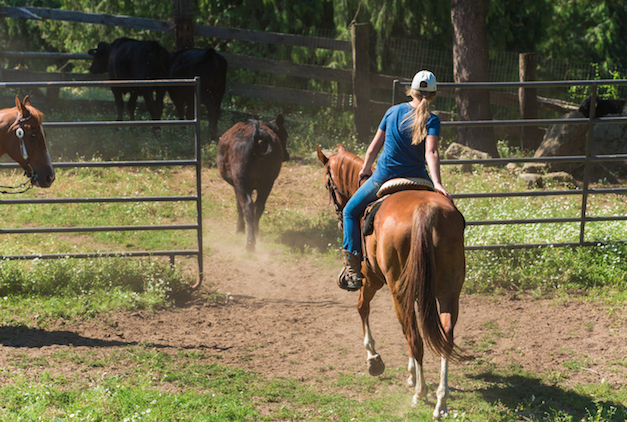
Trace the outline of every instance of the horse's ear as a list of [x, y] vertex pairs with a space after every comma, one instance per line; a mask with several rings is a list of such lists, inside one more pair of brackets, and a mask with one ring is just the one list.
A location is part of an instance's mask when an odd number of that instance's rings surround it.
[[316, 146], [317, 155], [322, 164], [326, 166], [329, 160], [328, 159], [325, 155], [322, 150], [319, 146]]
[[24, 106], [32, 106], [31, 103], [30, 99], [28, 95], [27, 94], [24, 98], [23, 102]]
[[[18, 111], [22, 117], [26, 117], [29, 113], [27, 108], [26, 110], [25, 103], [21, 102], [18, 95], [16, 95], [15, 100], [16, 107]], [[25, 99], [25, 101], [28, 97], [28, 95]], [[30, 105], [30, 100], [29, 103]]]
[[348, 150], [341, 144], [337, 144], [338, 152], [347, 152]]
[[284, 126], [284, 116], [281, 114], [280, 114], [276, 116], [275, 123], [280, 127]]

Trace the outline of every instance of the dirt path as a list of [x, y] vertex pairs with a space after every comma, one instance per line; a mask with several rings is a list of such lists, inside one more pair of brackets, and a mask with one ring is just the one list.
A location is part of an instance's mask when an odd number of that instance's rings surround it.
[[[220, 355], [222, 363], [254, 370], [268, 375], [309, 380], [322, 374], [333, 375], [339, 372], [364, 372], [366, 354], [362, 345], [361, 322], [355, 308], [357, 293], [342, 292], [335, 284], [336, 269], [304, 260], [292, 263], [273, 257], [273, 252], [262, 247], [252, 260], [237, 250], [215, 252], [208, 261], [207, 272], [214, 285], [204, 287], [205, 291], [217, 289], [228, 297], [223, 303], [208, 300], [201, 295], [182, 307], [155, 313], [144, 311], [118, 313], [106, 321], [98, 320], [65, 325], [60, 322], [53, 331], [23, 330], [2, 343], [0, 350], [14, 350], [37, 356], [50, 355], [61, 349], [73, 346], [77, 350], [97, 348], [109, 349], [134, 344], [151, 344], [156, 347], [175, 350], [179, 348], [207, 350]], [[568, 374], [570, 383], [606, 380], [614, 385], [625, 385], [627, 371], [624, 365], [624, 348], [627, 343], [627, 331], [623, 320], [621, 325], [604, 310], [584, 302], [510, 297], [488, 297], [464, 295], [461, 301], [461, 313], [456, 332], [456, 341], [480, 359], [500, 365], [518, 365], [525, 370], [540, 373], [552, 372]], [[407, 349], [400, 327], [393, 314], [389, 292], [385, 288], [373, 300], [372, 326], [377, 348], [389, 368], [407, 364]], [[435, 373], [439, 363], [431, 353], [425, 359], [426, 371]], [[584, 362], [584, 366], [575, 370], [567, 369], [568, 362]]]
[[[322, 374], [333, 376], [341, 372], [357, 373], [366, 371], [361, 322], [355, 306], [359, 294], [341, 291], [334, 282], [340, 264], [330, 266], [311, 257], [300, 259], [286, 257], [261, 240], [256, 255], [244, 254], [243, 237], [234, 237], [230, 224], [213, 224], [208, 227], [211, 239], [227, 239], [224, 245], [213, 246], [205, 261], [206, 282], [200, 294], [181, 307], [155, 312], [141, 311], [117, 313], [107, 318], [75, 323], [58, 322], [56, 328], [43, 331], [18, 328], [3, 328], [4, 338], [0, 343], [0, 366], [4, 367], [2, 360], [14, 352], [35, 356], [49, 356], [62, 349], [74, 347], [76, 351], [97, 349], [103, 352], [128, 345], [143, 344], [174, 351], [180, 348], [205, 350], [221, 356], [220, 362], [275, 376], [310, 380]], [[535, 299], [530, 297], [462, 295], [459, 321], [455, 331], [457, 343], [483, 362], [503, 367], [513, 365], [526, 371], [557, 374], [571, 383], [605, 380], [614, 385], [626, 385], [627, 367], [624, 356], [627, 345], [627, 324], [623, 307], [612, 315], [608, 306], [572, 299]], [[407, 349], [399, 324], [394, 316], [389, 292], [384, 287], [372, 303], [371, 324], [377, 349], [388, 367], [406, 367]], [[296, 194], [271, 196], [268, 210], [301, 201], [303, 185], [319, 187], [316, 203], [307, 202], [312, 208], [328, 206], [318, 170], [303, 166], [284, 170], [274, 189], [295, 189]], [[231, 189], [214, 174], [204, 185], [215, 195], [222, 195], [231, 202]], [[427, 353], [425, 363], [429, 382], [435, 382], [439, 360]], [[219, 303], [208, 299], [207, 293], [217, 290], [228, 298]]]

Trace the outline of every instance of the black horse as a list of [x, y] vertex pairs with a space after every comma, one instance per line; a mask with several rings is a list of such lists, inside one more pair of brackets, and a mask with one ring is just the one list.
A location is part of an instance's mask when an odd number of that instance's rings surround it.
[[[616, 99], [597, 99], [597, 102], [595, 112], [595, 117], [601, 117], [605, 116], [609, 114], [620, 114], [624, 115], [627, 114], [626, 104], [627, 102], [626, 100]], [[579, 110], [586, 118], [590, 118], [591, 96], [589, 96], [584, 99], [580, 105]]]

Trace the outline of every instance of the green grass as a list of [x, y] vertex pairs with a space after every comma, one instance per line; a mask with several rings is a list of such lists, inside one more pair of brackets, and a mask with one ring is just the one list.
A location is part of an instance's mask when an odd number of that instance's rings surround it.
[[[269, 378], [265, 375], [220, 365], [220, 356], [210, 352], [166, 351], [140, 346], [130, 346], [113, 351], [79, 352], [72, 349], [57, 353], [43, 360], [18, 353], [9, 355], [10, 368], [3, 368], [0, 375], [5, 381], [0, 388], [3, 402], [0, 406], [0, 420], [91, 421], [120, 420], [167, 421], [268, 421], [291, 420], [314, 421], [431, 421], [433, 397], [411, 408], [411, 391], [404, 384], [405, 368], [389, 368], [385, 375], [375, 378], [360, 374], [341, 374], [335, 381], [322, 377], [306, 383], [287, 378]], [[450, 383], [453, 399], [449, 401], [449, 418], [462, 420], [519, 421], [622, 421], [627, 415], [627, 390], [613, 388], [604, 383], [566, 388], [553, 384], [551, 374], [532, 374], [517, 370], [494, 369], [489, 363], [460, 366], [451, 373]], [[116, 367], [115, 373], [84, 371], [84, 368]], [[434, 392], [437, 374], [427, 372], [429, 391]], [[34, 376], [30, 368], [48, 368]], [[71, 371], [61, 372], [60, 367], [69, 367]]]
[[102, 258], [94, 260], [80, 260], [66, 259], [45, 261], [37, 260], [26, 263], [15, 261], [0, 261], [0, 322], [5, 325], [45, 328], [59, 319], [69, 320], [91, 318], [101, 313], [106, 313], [116, 309], [156, 309], [166, 306], [178, 297], [186, 294], [192, 281], [190, 276], [183, 274], [181, 270], [161, 261], [152, 259], [108, 258]]

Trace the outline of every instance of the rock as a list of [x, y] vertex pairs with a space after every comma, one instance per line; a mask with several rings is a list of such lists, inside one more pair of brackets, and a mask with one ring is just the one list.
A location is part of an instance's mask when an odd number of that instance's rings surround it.
[[466, 146], [454, 142], [445, 150], [445, 157], [448, 159], [490, 159], [492, 158], [489, 154], [482, 151], [476, 150]]
[[509, 172], [512, 173], [520, 172], [523, 169], [517, 165], [519, 164], [513, 163], [508, 163], [506, 167]]
[[518, 175], [522, 180], [526, 182], [528, 188], [539, 187], [543, 187], [543, 180], [541, 175], [537, 174], [526, 173], [522, 173]]
[[543, 163], [534, 162], [530, 163], [525, 163], [522, 169], [523, 172], [530, 173], [543, 174], [547, 172], [549, 167], [548, 163]]
[[[584, 124], [557, 124], [549, 126], [540, 146], [535, 152], [534, 157], [573, 156], [571, 155], [585, 155], [585, 143], [587, 130], [588, 126]], [[571, 172], [577, 165], [577, 163], [553, 163], [549, 166], [551, 171], [564, 171]], [[578, 111], [573, 111], [568, 113], [561, 117], [562, 119], [571, 118], [584, 118], [583, 114]]]
[[574, 178], [572, 175], [566, 172], [552, 172], [542, 176], [543, 181], [544, 183], [551, 182], [566, 185], [573, 188], [578, 186], [578, 182]]
[[[536, 151], [534, 157], [573, 156], [583, 156], [586, 152], [587, 133], [588, 125], [584, 124], [556, 124], [549, 127], [541, 145]], [[591, 150], [592, 155], [627, 154], [627, 124], [613, 124], [596, 123], [593, 129], [593, 142]], [[627, 171], [627, 167], [624, 162], [613, 161], [605, 163], [594, 163], [591, 168], [590, 181], [606, 180], [610, 183], [616, 180], [610, 171], [615, 170]], [[583, 179], [583, 162], [578, 163], [552, 163], [546, 166], [546, 171], [555, 172], [566, 171], [578, 179]], [[525, 171], [532, 172], [542, 172], [542, 168], [536, 163], [529, 163], [524, 166]], [[583, 114], [577, 110], [563, 115], [562, 118], [584, 118]], [[609, 115], [606, 117], [619, 116], [621, 115]]]
[[[453, 142], [448, 147], [445, 152], [445, 158], [450, 160], [463, 159], [490, 159], [492, 158], [489, 154], [482, 151], [476, 150], [458, 143]], [[461, 170], [464, 172], [468, 172], [472, 171], [472, 164], [461, 164]]]

